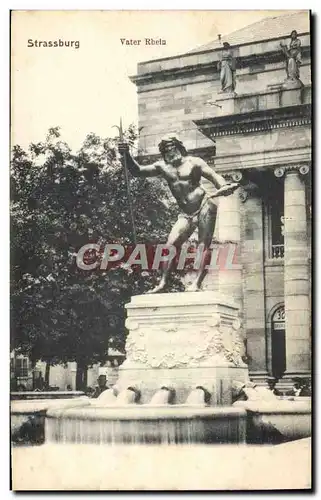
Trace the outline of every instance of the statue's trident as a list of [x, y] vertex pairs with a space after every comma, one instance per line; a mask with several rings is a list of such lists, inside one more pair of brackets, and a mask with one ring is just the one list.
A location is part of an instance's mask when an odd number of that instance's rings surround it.
[[[132, 229], [133, 241], [136, 246], [137, 243], [136, 230], [133, 209], [132, 197], [131, 194], [128, 174], [127, 165], [127, 157], [125, 153], [123, 157], [124, 162], [124, 166], [125, 178], [127, 194], [132, 225]], [[120, 116], [120, 124], [119, 126], [115, 125], [113, 127], [117, 128], [119, 132], [119, 141], [121, 144], [124, 140], [123, 130], [122, 125], [122, 119]]]

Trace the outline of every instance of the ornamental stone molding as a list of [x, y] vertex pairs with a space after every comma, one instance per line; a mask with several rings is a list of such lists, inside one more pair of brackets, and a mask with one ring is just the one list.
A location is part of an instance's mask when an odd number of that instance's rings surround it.
[[243, 188], [241, 188], [239, 192], [239, 195], [240, 201], [244, 203], [247, 200], [248, 196], [248, 192]]
[[285, 168], [281, 167], [279, 167], [274, 170], [274, 175], [278, 178], [279, 178], [283, 177], [285, 172]]
[[246, 185], [242, 186], [239, 192], [239, 197], [242, 202], [244, 202], [248, 199], [254, 197], [260, 197], [260, 195], [261, 195], [259, 186], [252, 182], [248, 182]]
[[278, 178], [280, 178], [290, 172], [297, 172], [302, 175], [304, 176], [308, 174], [310, 170], [310, 166], [306, 164], [302, 164], [304, 165], [292, 165], [279, 167], [275, 169], [274, 170], [274, 175]]
[[[300, 104], [292, 107], [281, 107], [270, 109], [253, 109], [247, 112], [237, 113], [194, 120], [197, 127], [205, 136], [214, 141], [218, 137], [270, 131], [276, 129], [292, 128], [299, 126], [311, 126], [311, 104]], [[249, 99], [249, 96], [239, 96], [240, 99]], [[251, 97], [258, 98], [258, 94]]]
[[[296, 126], [311, 125], [311, 118], [299, 118], [301, 119], [296, 119], [279, 122], [272, 120], [267, 120], [263, 122], [250, 124], [242, 124], [233, 127], [229, 129], [217, 130], [213, 130], [210, 134], [210, 139], [214, 140], [213, 139], [217, 137], [227, 136], [231, 135], [258, 132], [262, 132], [269, 131], [275, 129], [291, 128]], [[200, 129], [203, 134], [204, 130]]]
[[241, 322], [239, 318], [237, 318], [233, 321], [232, 326], [232, 328], [235, 330], [239, 330], [241, 326]]
[[224, 172], [220, 172], [221, 175], [228, 181], [239, 182], [242, 180], [243, 176], [242, 171], [240, 170], [236, 170], [234, 171]]
[[[260, 192], [259, 188], [256, 184], [252, 182], [248, 182], [248, 183], [243, 185], [238, 188], [238, 194], [240, 201], [244, 203], [249, 197], [256, 196], [260, 196]], [[243, 174], [241, 170], [226, 172], [220, 173], [227, 181], [240, 182], [244, 179]]]
[[232, 179], [236, 182], [240, 182], [243, 176], [242, 172], [240, 171], [234, 171], [236, 172], [232, 172], [231, 177], [232, 175]]
[[303, 166], [299, 167], [299, 171], [301, 175], [305, 175], [308, 174], [308, 173], [310, 169], [311, 168], [307, 165], [301, 165]]

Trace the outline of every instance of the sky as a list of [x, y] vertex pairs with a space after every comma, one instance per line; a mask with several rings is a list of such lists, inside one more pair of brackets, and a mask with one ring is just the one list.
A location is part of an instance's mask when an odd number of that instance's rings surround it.
[[[111, 127], [118, 124], [122, 115], [124, 126], [137, 122], [137, 100], [136, 87], [128, 77], [136, 74], [138, 62], [185, 53], [216, 38], [218, 34], [225, 35], [268, 16], [281, 15], [282, 11], [74, 11], [16, 11], [12, 13], [11, 37], [11, 144], [19, 144], [25, 148], [32, 142], [42, 141], [50, 127], [60, 126], [63, 137], [75, 152], [80, 146], [87, 134], [93, 132], [103, 137], [114, 136], [117, 131]], [[28, 47], [28, 40], [53, 41], [60, 39], [66, 41], [79, 41], [79, 47]], [[147, 37], [166, 39], [166, 45], [122, 45], [120, 38], [143, 39]]]

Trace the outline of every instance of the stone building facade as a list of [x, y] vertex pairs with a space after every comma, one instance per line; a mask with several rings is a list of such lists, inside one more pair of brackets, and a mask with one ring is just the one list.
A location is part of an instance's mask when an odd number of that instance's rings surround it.
[[[235, 194], [220, 201], [215, 238], [223, 243], [230, 239], [237, 244], [237, 266], [232, 270], [222, 270], [210, 273], [205, 282], [206, 289], [224, 293], [238, 302], [242, 319], [245, 349], [251, 377], [260, 382], [273, 375], [284, 385], [291, 384], [294, 376], [306, 376], [310, 374], [311, 297], [310, 274], [311, 198], [311, 88], [310, 20], [308, 11], [296, 11], [281, 16], [268, 18], [183, 55], [139, 63], [137, 74], [131, 79], [137, 85], [140, 135], [139, 156], [142, 163], [149, 163], [159, 156], [157, 145], [161, 137], [168, 132], [177, 132], [191, 154], [200, 156], [224, 176], [238, 181], [242, 184]], [[300, 88], [287, 88], [284, 83], [286, 77], [285, 58], [280, 48], [280, 42], [289, 43], [291, 30], [297, 30], [301, 45]], [[220, 81], [217, 66], [224, 41], [228, 41], [236, 61], [236, 95], [220, 93]]]

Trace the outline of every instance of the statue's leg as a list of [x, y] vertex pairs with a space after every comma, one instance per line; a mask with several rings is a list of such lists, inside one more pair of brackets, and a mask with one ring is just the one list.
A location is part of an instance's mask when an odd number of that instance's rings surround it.
[[[168, 237], [167, 241], [167, 245], [179, 246], [186, 242], [195, 229], [196, 225], [191, 218], [185, 217], [181, 215], [176, 222], [173, 227]], [[147, 293], [157, 293], [161, 291], [166, 287], [173, 265], [173, 259], [172, 261], [163, 263], [164, 265], [160, 282], [155, 288]]]
[[198, 271], [195, 279], [193, 283], [188, 287], [187, 291], [199, 291], [201, 287], [203, 281], [207, 273], [205, 267], [207, 263], [207, 260], [210, 256], [211, 251], [210, 248], [212, 241], [215, 228], [217, 213], [217, 205], [210, 199], [208, 199], [203, 206], [199, 214], [198, 219], [198, 240], [200, 245], [201, 243], [204, 249], [203, 256], [200, 267]]

